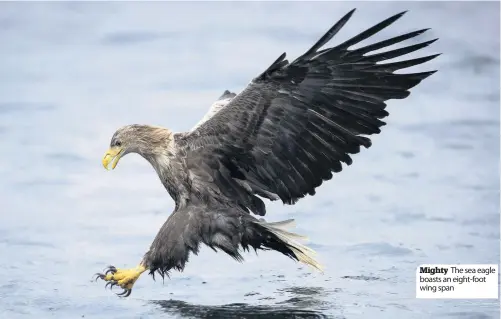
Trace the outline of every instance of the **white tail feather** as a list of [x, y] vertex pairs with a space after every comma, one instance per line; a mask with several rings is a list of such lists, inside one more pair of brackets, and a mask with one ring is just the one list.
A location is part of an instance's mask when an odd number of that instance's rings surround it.
[[305, 240], [307, 237], [284, 230], [284, 229], [288, 229], [295, 225], [293, 218], [289, 220], [271, 223], [261, 222], [259, 223], [269, 231], [274, 234], [282, 241], [292, 250], [299, 261], [312, 267], [323, 273], [323, 266], [315, 260], [314, 256], [316, 255], [316, 252], [312, 249], [295, 241], [295, 239], [301, 239]]

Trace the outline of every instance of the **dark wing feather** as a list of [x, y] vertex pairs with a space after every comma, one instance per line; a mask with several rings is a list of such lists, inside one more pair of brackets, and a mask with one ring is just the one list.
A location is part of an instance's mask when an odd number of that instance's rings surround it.
[[[375, 54], [369, 53], [423, 34], [427, 29], [415, 31], [353, 50], [348, 49], [385, 28], [401, 17], [403, 13], [392, 16], [339, 45], [319, 51], [345, 24], [354, 12], [351, 11], [338, 22], [308, 51], [289, 65], [283, 54], [267, 69], [255, 79], [221, 111], [192, 132], [177, 135], [177, 141], [181, 154], [189, 164], [194, 189], [198, 187], [201, 194], [216, 190], [213, 194], [229, 198], [259, 214], [265, 214], [262, 202], [255, 202], [256, 194], [273, 200], [279, 198], [285, 203], [291, 204], [307, 194], [314, 194], [316, 187], [342, 169], [342, 163], [349, 165], [353, 162], [350, 155], [358, 153], [361, 146], [370, 147], [372, 142], [366, 135], [377, 134], [385, 123], [381, 120], [388, 115], [385, 102], [390, 99], [402, 99], [407, 97], [410, 89], [436, 71], [405, 74], [393, 74], [398, 70], [420, 64], [433, 59], [436, 55], [390, 63], [380, 63], [421, 49], [431, 44], [433, 40]], [[198, 176], [213, 175], [213, 184], [202, 183]]]

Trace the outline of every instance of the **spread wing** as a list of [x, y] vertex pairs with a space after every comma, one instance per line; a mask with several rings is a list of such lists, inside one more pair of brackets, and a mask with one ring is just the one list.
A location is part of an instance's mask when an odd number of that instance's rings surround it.
[[342, 169], [342, 163], [349, 165], [353, 162], [350, 155], [360, 152], [360, 146], [371, 147], [371, 140], [366, 136], [380, 133], [380, 129], [385, 123], [381, 120], [388, 115], [385, 102], [390, 99], [403, 99], [407, 97], [410, 89], [436, 71], [395, 75], [394, 71], [424, 63], [439, 55], [434, 55], [394, 62], [380, 63], [426, 47], [437, 39], [378, 53], [372, 52], [420, 35], [428, 29], [415, 31], [356, 49], [349, 48], [375, 34], [401, 17], [404, 13], [396, 14], [337, 46], [320, 50], [345, 24], [353, 14], [353, 10], [341, 19], [308, 51], [291, 63], [285, 60], [285, 53], [218, 112], [191, 132], [177, 134], [176, 140], [181, 155], [187, 163], [192, 188], [207, 196], [225, 196], [261, 215], [264, 215], [264, 205], [257, 195], [271, 199], [281, 199], [284, 203], [292, 204], [307, 194], [313, 195], [316, 188]]
[[221, 96], [212, 104], [209, 110], [204, 116], [190, 131], [193, 131], [197, 129], [197, 128], [208, 120], [226, 106], [236, 95], [236, 94], [227, 90], [225, 90]]

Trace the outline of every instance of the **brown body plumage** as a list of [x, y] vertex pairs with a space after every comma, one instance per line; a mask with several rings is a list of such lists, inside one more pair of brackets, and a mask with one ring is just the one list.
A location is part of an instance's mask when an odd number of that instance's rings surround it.
[[[106, 167], [112, 159], [114, 168], [119, 158], [130, 152], [138, 153], [151, 163], [176, 205], [175, 210], [161, 228], [135, 274], [147, 270], [164, 275], [172, 269], [183, 270], [191, 252], [198, 253], [201, 242], [215, 250], [221, 249], [237, 260], [242, 261], [241, 249], [272, 249], [316, 268], [322, 269], [312, 256], [312, 250], [296, 242], [299, 236], [284, 230], [290, 222], [268, 223], [252, 215], [266, 215], [265, 205], [261, 198], [280, 200], [290, 205], [308, 194], [313, 195], [316, 188], [342, 170], [342, 162], [349, 166], [352, 162], [351, 155], [360, 152], [360, 146], [371, 147], [371, 140], [366, 136], [380, 133], [380, 129], [385, 123], [381, 120], [388, 115], [385, 102], [390, 99], [403, 99], [409, 95], [409, 90], [435, 71], [395, 75], [394, 71], [420, 64], [433, 59], [436, 55], [390, 63], [379, 63], [424, 48], [436, 40], [428, 41], [376, 54], [369, 53], [423, 34], [424, 29], [409, 33], [353, 50], [349, 48], [375, 34], [401, 17], [403, 13], [391, 17], [335, 47], [320, 50], [344, 25], [352, 15], [352, 10], [333, 26], [311, 49], [291, 63], [282, 55], [238, 95], [226, 91], [201, 122], [189, 132], [173, 133], [166, 129], [144, 125], [131, 125], [119, 129], [111, 139], [110, 149], [102, 161]], [[123, 287], [128, 294], [137, 276], [111, 268], [111, 274], [98, 276]]]

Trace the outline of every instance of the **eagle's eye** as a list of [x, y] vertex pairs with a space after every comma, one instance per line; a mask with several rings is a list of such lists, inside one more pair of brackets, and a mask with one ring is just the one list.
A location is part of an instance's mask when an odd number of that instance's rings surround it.
[[119, 147], [123, 144], [119, 141], [116, 141], [115, 144], [115, 146]]

